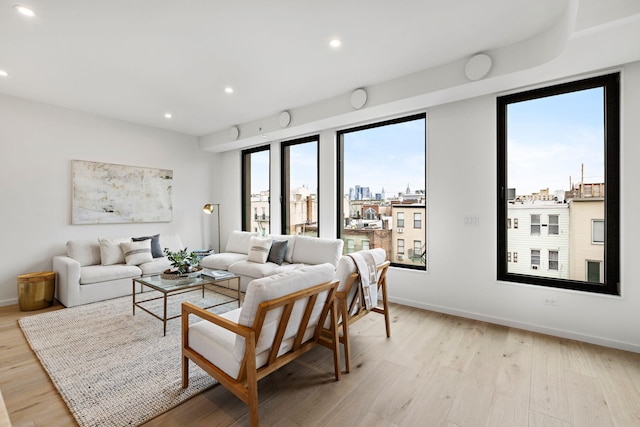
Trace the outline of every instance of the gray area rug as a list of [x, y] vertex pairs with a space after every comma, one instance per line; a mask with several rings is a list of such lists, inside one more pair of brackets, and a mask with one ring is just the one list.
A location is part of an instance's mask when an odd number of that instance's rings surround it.
[[[216, 384], [215, 380], [195, 365], [190, 366], [189, 386], [186, 390], [181, 388], [181, 318], [170, 320], [167, 325], [167, 335], [163, 336], [163, 322], [138, 309], [132, 316], [131, 296], [20, 318], [19, 323], [28, 341], [80, 426], [136, 426], [157, 416]], [[228, 300], [224, 295], [206, 291], [204, 300], [198, 291], [169, 297], [169, 310], [177, 314], [184, 299], [201, 306]], [[238, 307], [236, 301], [209, 310], [218, 314]], [[145, 303], [155, 312], [160, 313], [162, 300]], [[147, 298], [156, 292], [146, 292], [142, 295]]]

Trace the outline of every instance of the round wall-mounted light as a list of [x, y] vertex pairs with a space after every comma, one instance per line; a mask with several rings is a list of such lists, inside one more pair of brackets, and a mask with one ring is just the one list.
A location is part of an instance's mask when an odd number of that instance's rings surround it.
[[235, 126], [230, 129], [230, 136], [232, 140], [237, 140], [239, 136], [240, 132], [238, 127], [236, 126]]
[[233, 88], [228, 86], [229, 87], [225, 87], [224, 91], [228, 94], [232, 94], [234, 91], [234, 89]]
[[465, 74], [468, 79], [473, 81], [478, 80], [486, 76], [489, 72], [492, 66], [492, 58], [485, 54], [477, 54], [470, 58], [467, 62], [465, 68]]
[[287, 127], [290, 123], [291, 119], [291, 115], [288, 111], [284, 111], [280, 113], [279, 118], [279, 125], [283, 128]]
[[8, 72], [4, 70], [0, 70], [0, 77], [8, 77], [9, 75], [9, 73]]
[[331, 39], [329, 43], [330, 47], [334, 48], [338, 48], [340, 47], [342, 43], [341, 40], [337, 39]]
[[368, 98], [367, 93], [364, 89], [356, 89], [351, 95], [350, 102], [353, 108], [358, 109], [362, 108], [366, 103]]

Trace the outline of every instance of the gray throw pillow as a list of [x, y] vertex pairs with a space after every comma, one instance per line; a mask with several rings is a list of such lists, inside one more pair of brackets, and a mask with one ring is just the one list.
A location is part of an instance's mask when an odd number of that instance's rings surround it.
[[288, 241], [283, 241], [273, 240], [270, 251], [268, 257], [268, 261], [281, 265], [284, 261], [287, 252], [288, 246]]
[[155, 234], [157, 235], [141, 237], [136, 237], [132, 238], [132, 242], [137, 242], [150, 239], [151, 241], [151, 252], [153, 258], [160, 258], [164, 256], [164, 254], [159, 241], [159, 234]]

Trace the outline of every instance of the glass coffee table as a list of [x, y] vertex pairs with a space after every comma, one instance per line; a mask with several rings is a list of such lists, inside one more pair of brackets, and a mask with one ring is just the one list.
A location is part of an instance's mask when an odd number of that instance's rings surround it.
[[[240, 276], [224, 271], [213, 271], [201, 274], [194, 278], [187, 278], [175, 280], [162, 279], [160, 275], [146, 276], [132, 279], [132, 301], [133, 315], [135, 316], [136, 307], [141, 309], [158, 319], [163, 321], [163, 329], [165, 337], [167, 321], [176, 318], [181, 317], [181, 313], [167, 318], [167, 303], [168, 297], [190, 292], [201, 291], [204, 299], [205, 288], [211, 291], [222, 294], [229, 298], [222, 302], [200, 308], [207, 309], [232, 302], [237, 299], [239, 308], [241, 299], [240, 282]], [[163, 299], [163, 306], [162, 317], [143, 306], [142, 304], [159, 299]], [[237, 296], [231, 297], [225, 293], [220, 292], [223, 290], [235, 290], [228, 286], [223, 286], [223, 282], [228, 282], [235, 279], [237, 287]], [[136, 300], [136, 297], [144, 295], [144, 286], [163, 294], [156, 297]], [[140, 284], [140, 292], [136, 294], [136, 283]]]

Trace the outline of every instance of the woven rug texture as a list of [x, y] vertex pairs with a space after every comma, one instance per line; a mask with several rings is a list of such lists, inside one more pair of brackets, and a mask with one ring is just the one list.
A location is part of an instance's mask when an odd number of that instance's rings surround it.
[[[137, 426], [157, 416], [216, 384], [215, 380], [195, 365], [190, 366], [189, 388], [181, 389], [181, 318], [170, 320], [167, 324], [167, 335], [163, 336], [163, 322], [138, 308], [132, 316], [131, 296], [20, 318], [19, 323], [29, 343], [80, 426]], [[169, 316], [178, 313], [185, 299], [201, 307], [230, 299], [227, 295], [206, 291], [204, 299], [199, 291], [169, 297]], [[218, 314], [237, 308], [237, 301], [208, 310]], [[162, 299], [145, 303], [146, 307], [159, 314], [162, 308]], [[144, 299], [161, 294], [154, 292], [144, 292]]]

